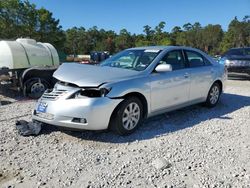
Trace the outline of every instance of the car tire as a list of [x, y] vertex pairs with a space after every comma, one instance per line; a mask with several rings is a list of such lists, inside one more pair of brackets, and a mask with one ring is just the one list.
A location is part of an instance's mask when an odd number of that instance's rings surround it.
[[111, 130], [120, 135], [128, 135], [132, 133], [142, 124], [143, 118], [143, 106], [141, 102], [138, 98], [134, 97], [129, 97], [131, 98], [124, 99], [117, 107], [112, 115], [110, 125]]
[[45, 90], [49, 88], [49, 84], [45, 79], [39, 78], [30, 78], [32, 79], [28, 79], [24, 84], [24, 90], [25, 96], [27, 96], [33, 99], [37, 99], [41, 97]]
[[207, 107], [211, 108], [217, 105], [218, 102], [221, 94], [221, 87], [218, 83], [214, 83], [211, 87], [208, 93], [207, 98], [205, 104]]

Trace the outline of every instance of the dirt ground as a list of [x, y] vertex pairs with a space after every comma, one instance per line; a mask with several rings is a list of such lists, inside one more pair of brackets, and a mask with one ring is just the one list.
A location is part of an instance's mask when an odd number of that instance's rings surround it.
[[62, 130], [52, 126], [44, 126], [42, 132], [37, 136], [24, 137], [19, 135], [15, 127], [16, 120], [31, 120], [31, 112], [36, 101], [18, 97], [11, 98], [1, 95], [0, 120], [0, 187], [104, 187], [224, 187], [250, 187], [250, 80], [232, 80], [228, 81], [226, 90], [217, 106], [213, 109], [209, 109], [200, 105], [196, 105], [148, 119], [134, 134], [124, 137], [118, 136], [110, 132], [100, 132], [86, 131], [78, 132]]

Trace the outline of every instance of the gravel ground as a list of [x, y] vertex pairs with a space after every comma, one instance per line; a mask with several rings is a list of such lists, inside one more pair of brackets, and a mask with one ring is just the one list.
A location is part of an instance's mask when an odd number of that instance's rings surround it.
[[144, 187], [246, 187], [250, 187], [250, 80], [232, 80], [228, 82], [226, 90], [217, 107], [210, 109], [197, 105], [155, 117], [150, 119], [132, 135], [125, 137], [118, 136], [109, 132], [93, 132], [89, 131], [79, 132], [60, 130], [51, 126], [45, 126], [39, 136], [21, 137], [15, 128], [15, 121], [21, 119], [30, 120], [31, 112], [36, 101], [28, 100], [15, 100], [4, 97], [0, 98], [3, 104], [0, 108], [0, 187]]

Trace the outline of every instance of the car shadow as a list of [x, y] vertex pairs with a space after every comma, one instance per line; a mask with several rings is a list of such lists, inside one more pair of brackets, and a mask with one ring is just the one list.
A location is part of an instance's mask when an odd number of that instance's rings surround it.
[[48, 134], [52, 131], [58, 130], [58, 129], [66, 134], [79, 138], [83, 140], [89, 140], [102, 142], [115, 143], [123, 143], [151, 139], [155, 137], [159, 137], [167, 134], [185, 129], [191, 127], [195, 126], [201, 122], [206, 121], [213, 119], [231, 120], [230, 113], [250, 105], [250, 97], [233, 94], [224, 93], [221, 97], [221, 99], [217, 106], [213, 108], [208, 108], [201, 105], [195, 105], [178, 110], [167, 113], [160, 115], [147, 119], [141, 127], [136, 131], [132, 134], [127, 136], [120, 136], [108, 131], [72, 131], [64, 130], [57, 128], [51, 128], [47, 127], [41, 134]]

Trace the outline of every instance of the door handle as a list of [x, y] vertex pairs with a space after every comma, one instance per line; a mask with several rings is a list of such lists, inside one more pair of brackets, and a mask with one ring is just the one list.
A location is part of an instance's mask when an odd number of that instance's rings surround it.
[[188, 72], [187, 74], [186, 72], [184, 75], [184, 78], [188, 78], [189, 76]]

